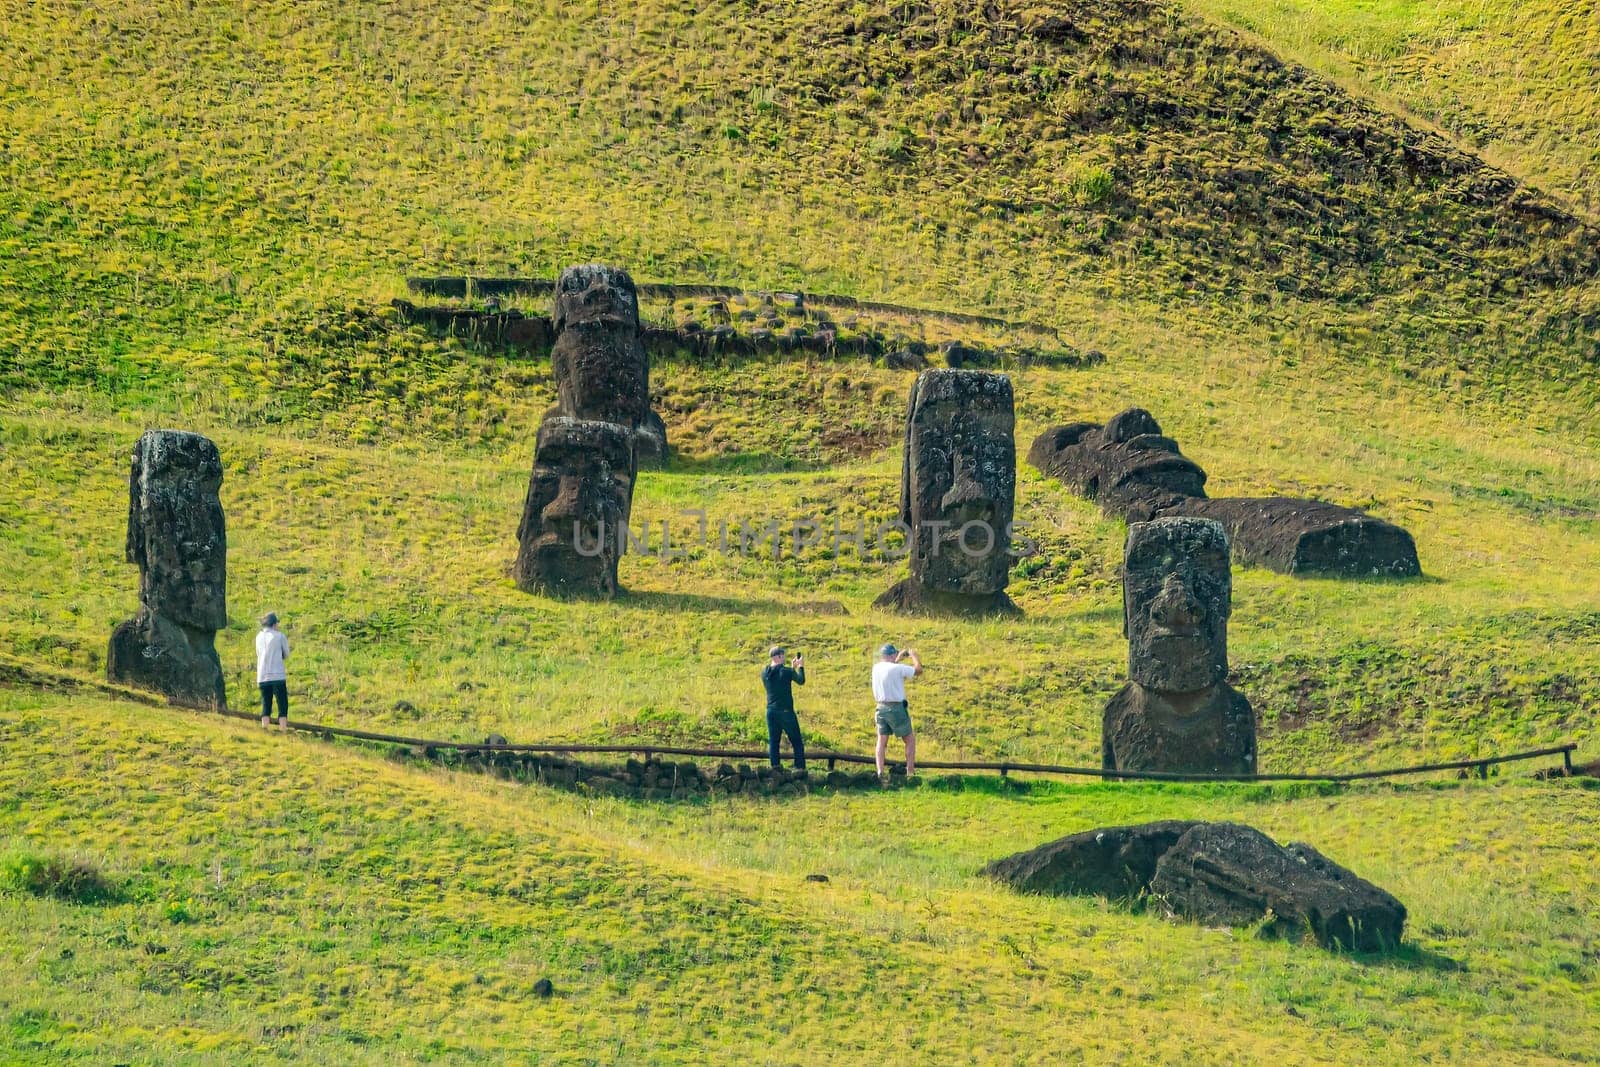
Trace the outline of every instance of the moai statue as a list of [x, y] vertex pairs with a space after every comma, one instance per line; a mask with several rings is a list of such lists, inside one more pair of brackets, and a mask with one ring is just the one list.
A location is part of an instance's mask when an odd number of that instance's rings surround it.
[[618, 566], [636, 472], [633, 447], [627, 428], [616, 423], [548, 416], [539, 429], [530, 484], [518, 533], [519, 551], [511, 572], [520, 589], [566, 597], [610, 598], [618, 592]]
[[140, 612], [114, 629], [108, 649], [107, 670], [109, 680], [161, 692], [175, 704], [220, 710], [226, 707], [225, 686], [214, 633], [226, 625], [226, 540], [224, 516], [219, 497], [222, 467], [218, 450], [210, 440], [197, 434], [170, 430], [146, 431], [135, 447], [131, 472], [126, 556], [140, 567]]
[[1081, 421], [1048, 428], [1036, 438], [1027, 457], [1033, 466], [1099, 504], [1103, 511], [1132, 523], [1177, 516], [1215, 519], [1225, 526], [1237, 563], [1263, 566], [1285, 574], [1305, 574], [1417, 576], [1421, 571], [1414, 539], [1405, 529], [1360, 510], [1320, 501], [1285, 497], [1210, 499], [1205, 492], [1206, 472], [1182, 454], [1175, 440], [1164, 435], [1151, 413], [1139, 408], [1128, 408], [1103, 425]]
[[1144, 409], [1130, 407], [1101, 426], [1087, 421], [1049, 428], [1034, 441], [1027, 459], [1040, 471], [1064, 482], [1086, 498], [1096, 501], [1105, 512], [1133, 522], [1146, 521], [1190, 498], [1205, 496], [1206, 473], [1194, 462], [1182, 455], [1175, 441], [1164, 435], [1155, 419]]
[[909, 531], [910, 578], [896, 584], [877, 599], [876, 606], [902, 611], [978, 615], [1018, 612], [1005, 590], [1010, 574], [1015, 481], [1014, 411], [1012, 385], [1007, 376], [989, 371], [933, 369], [921, 372], [911, 390], [904, 444], [900, 520]]
[[642, 342], [637, 292], [630, 275], [620, 268], [591, 264], [564, 269], [556, 283], [554, 297], [552, 358], [559, 402], [553, 414], [619, 424], [633, 433], [637, 460], [654, 461], [665, 458], [665, 426], [649, 405], [649, 359]]
[[1252, 774], [1257, 772], [1254, 713], [1247, 699], [1228, 685], [1227, 624], [1231, 609], [1231, 579], [1228, 538], [1219, 522], [1193, 518], [1167, 518], [1131, 525], [1126, 547], [1123, 580], [1126, 635], [1129, 641], [1129, 682], [1108, 702], [1103, 719], [1103, 765], [1106, 769], [1218, 774]]

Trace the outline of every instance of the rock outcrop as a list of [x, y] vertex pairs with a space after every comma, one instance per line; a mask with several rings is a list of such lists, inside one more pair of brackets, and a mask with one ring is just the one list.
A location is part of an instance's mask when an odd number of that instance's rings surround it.
[[1016, 613], [1016, 607], [1005, 593], [1010, 571], [1015, 481], [1014, 408], [1011, 380], [1006, 375], [986, 371], [937, 369], [922, 372], [912, 386], [908, 408], [903, 459], [900, 520], [908, 532], [910, 576], [879, 597], [876, 606], [907, 612], [973, 615]]
[[1247, 775], [1257, 772], [1254, 713], [1248, 701], [1228, 684], [1227, 624], [1231, 611], [1231, 573], [1227, 538], [1220, 525], [1206, 519], [1172, 518], [1131, 525], [1124, 560], [1124, 631], [1129, 641], [1129, 682], [1110, 700], [1103, 715], [1103, 765], [1106, 769], [1179, 773]]
[[1252, 827], [1230, 823], [1165, 821], [1140, 825], [1111, 827], [1082, 832], [991, 863], [984, 873], [1022, 892], [1055, 895], [1097, 895], [1119, 900], [1148, 902], [1172, 915], [1208, 925], [1261, 926], [1264, 932], [1292, 938], [1307, 936], [1326, 947], [1363, 951], [1391, 950], [1400, 944], [1407, 910], [1398, 899], [1304, 844], [1279, 845]]
[[1104, 512], [1134, 523], [1160, 517], [1188, 516], [1218, 520], [1229, 533], [1236, 561], [1290, 574], [1375, 575], [1412, 576], [1421, 574], [1414, 541], [1406, 530], [1359, 510], [1319, 501], [1290, 498], [1208, 498], [1205, 492], [1206, 473], [1168, 438], [1148, 411], [1131, 407], [1103, 425], [1081, 421], [1047, 429], [1034, 440], [1027, 458], [1033, 466], [1099, 504]]
[[226, 625], [226, 530], [219, 494], [223, 471], [216, 445], [199, 434], [170, 430], [148, 430], [135, 445], [131, 469], [126, 558], [140, 567], [139, 613], [113, 630], [107, 653], [108, 680], [162, 693], [175, 704], [212, 709], [226, 708], [225, 686], [214, 633]]

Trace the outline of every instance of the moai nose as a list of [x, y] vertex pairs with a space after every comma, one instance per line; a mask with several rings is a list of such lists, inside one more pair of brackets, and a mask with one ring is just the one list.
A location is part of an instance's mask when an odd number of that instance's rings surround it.
[[1152, 607], [1152, 617], [1157, 624], [1168, 629], [1178, 629], [1196, 626], [1203, 616], [1203, 607], [1177, 574], [1168, 575]]

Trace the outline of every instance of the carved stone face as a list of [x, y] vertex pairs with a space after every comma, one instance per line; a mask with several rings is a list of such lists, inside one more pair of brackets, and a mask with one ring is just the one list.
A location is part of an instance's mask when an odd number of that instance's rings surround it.
[[561, 273], [555, 288], [553, 323], [556, 334], [552, 355], [561, 412], [571, 417], [621, 423], [631, 429], [639, 427], [649, 413], [648, 358], [641, 342], [637, 291], [629, 275], [621, 269], [593, 264], [569, 268]]
[[154, 430], [144, 433], [135, 447], [130, 482], [127, 559], [141, 567], [140, 600], [147, 609], [179, 625], [202, 630], [217, 630], [226, 626], [226, 531], [219, 491], [223, 473], [219, 453], [210, 439], [184, 431]]
[[539, 431], [532, 474], [519, 531], [519, 552], [513, 573], [520, 587], [533, 591], [576, 596], [612, 596], [617, 590], [617, 567], [621, 552], [622, 529], [629, 517], [635, 472], [630, 433], [616, 424], [554, 416], [544, 420]]
[[1226, 679], [1227, 671], [1227, 622], [1231, 609], [1231, 576], [1228, 541], [1220, 524], [1207, 519], [1169, 518], [1131, 525], [1126, 548], [1124, 572], [1125, 632], [1129, 640], [1129, 674], [1133, 681], [1153, 690], [1178, 693], [1198, 692]]
[[911, 568], [912, 578], [924, 587], [943, 592], [982, 595], [1003, 591], [1010, 575], [1009, 530], [1013, 516], [1015, 484], [1014, 413], [1012, 387], [1006, 375], [983, 371], [936, 369], [921, 373], [911, 391], [904, 457], [901, 518], [912, 529]]

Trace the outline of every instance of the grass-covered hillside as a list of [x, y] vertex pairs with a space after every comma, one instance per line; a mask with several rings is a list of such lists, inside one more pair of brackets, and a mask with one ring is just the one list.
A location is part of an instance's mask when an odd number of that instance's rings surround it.
[[[1591, 1055], [1596, 1034], [1596, 867], [1569, 829], [1593, 821], [1597, 794], [1574, 783], [1375, 787], [1343, 792], [1072, 786], [1013, 793], [986, 783], [858, 796], [661, 805], [578, 797], [441, 772], [423, 773], [312, 741], [128, 705], [24, 699], [0, 690], [0, 741], [30, 758], [0, 762], [0, 833], [14, 843], [0, 855], [0, 910], [9, 965], [0, 976], [0, 1047], [9, 1063], [652, 1063], [1091, 1063], [1578, 1062]], [[987, 859], [1095, 823], [1178, 816], [1246, 820], [1281, 838], [1307, 838], [1407, 900], [1415, 945], [1391, 956], [1354, 959], [1235, 932], [1177, 925], [1094, 901], [1019, 898], [974, 876]], [[23, 872], [87, 857], [106, 888], [80, 903], [72, 893], [18, 890]]]
[[1562, 198], [1592, 218], [1600, 213], [1600, 64], [1600, 7], [1591, 0], [1316, 0], [1195, 0], [1191, 7], [1257, 33], [1285, 57], [1314, 66], [1343, 83], [1400, 104], [1439, 125], [1492, 162]]
[[[1236, 569], [1230, 640], [1235, 683], [1258, 710], [1264, 770], [1357, 768], [1574, 741], [1593, 756], [1600, 691], [1599, 241], [1557, 198], [1283, 60], [1282, 7], [1236, 1], [1272, 51], [1219, 26], [1213, 7], [1101, 0], [1031, 3], [413, 4], [40, 2], [7, 9], [0, 78], [0, 975], [0, 1062], [1459, 1062], [1570, 1062], [1597, 1047], [1595, 792], [1511, 764], [1493, 781], [1287, 789], [941, 781], [893, 792], [647, 803], [564, 793], [384, 760], [379, 752], [96, 695], [111, 627], [137, 610], [137, 569], [123, 560], [130, 448], [149, 426], [205, 432], [224, 457], [230, 624], [217, 638], [235, 708], [252, 702], [254, 618], [277, 610], [293, 643], [290, 689], [298, 718], [435, 738], [760, 744], [765, 738], [756, 673], [774, 641], [808, 654], [799, 712], [813, 745], [870, 750], [866, 666], [884, 639], [924, 653], [913, 702], [923, 756], [1096, 763], [1103, 703], [1124, 678], [1119, 525], [1023, 465], [1016, 510], [1040, 550], [1013, 569], [1014, 621], [904, 620], [870, 607], [906, 566], [844, 549], [739, 556], [685, 540], [697, 522], [878, 524], [895, 512], [908, 374], [854, 355], [658, 360], [651, 386], [675, 455], [637, 480], [633, 526], [671, 524], [683, 555], [625, 557], [615, 603], [558, 603], [520, 593], [507, 577], [537, 424], [553, 398], [549, 360], [408, 327], [389, 305], [411, 274], [543, 275], [592, 258], [627, 266], [637, 279], [821, 292], [1046, 324], [1098, 366], [1013, 365], [1020, 454], [1046, 425], [1146, 406], [1225, 495], [1300, 494], [1363, 507], [1414, 532], [1426, 577], [1412, 581], [1307, 580]], [[1309, 843], [1396, 893], [1411, 909], [1408, 947], [1380, 957], [1339, 956], [1082, 901], [1017, 899], [976, 875], [986, 860], [1081, 828], [1169, 816], [1237, 819]], [[1008, 331], [894, 313], [893, 330], [1005, 347]], [[1575, 107], [1595, 81], [1551, 72], [1547, 94]], [[706, 308], [647, 308], [667, 323]]]

